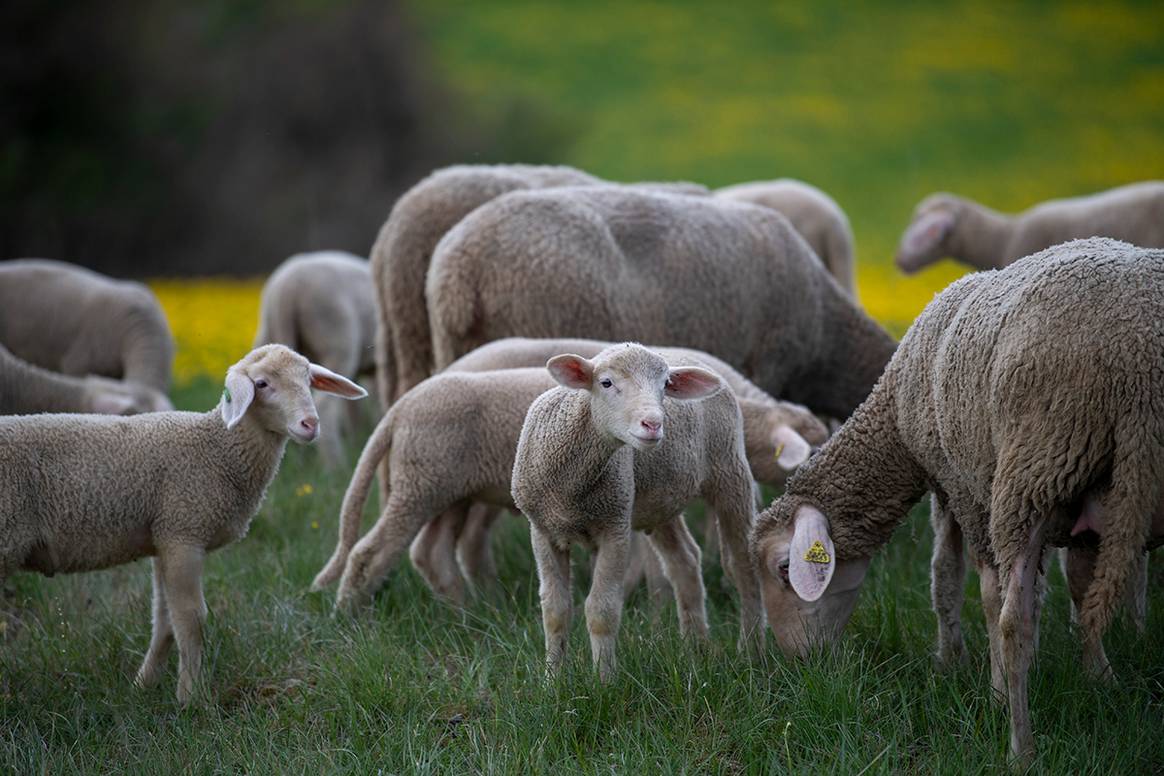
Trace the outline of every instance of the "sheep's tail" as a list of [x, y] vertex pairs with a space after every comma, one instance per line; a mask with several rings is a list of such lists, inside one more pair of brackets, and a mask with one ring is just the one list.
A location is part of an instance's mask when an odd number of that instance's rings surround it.
[[1159, 504], [1161, 483], [1164, 472], [1164, 451], [1153, 424], [1143, 422], [1142, 418], [1127, 415], [1116, 427], [1111, 490], [1102, 501], [1103, 519], [1094, 576], [1084, 598], [1078, 619], [1084, 634], [1098, 639], [1108, 626], [1139, 561], [1149, 534], [1152, 518]]
[[314, 579], [311, 590], [320, 590], [340, 577], [346, 565], [348, 557], [358, 538], [363, 510], [379, 461], [386, 456], [391, 446], [394, 427], [393, 421], [395, 413], [390, 410], [382, 419], [368, 440], [361, 454], [342, 503], [337, 547], [330, 560]]

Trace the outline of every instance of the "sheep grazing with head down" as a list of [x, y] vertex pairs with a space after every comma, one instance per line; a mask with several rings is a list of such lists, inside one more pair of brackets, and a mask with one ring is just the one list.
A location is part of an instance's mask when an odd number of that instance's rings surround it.
[[360, 387], [284, 347], [272, 344], [253, 351], [229, 369], [220, 405], [207, 413], [163, 412], [125, 418], [90, 415], [39, 415], [0, 418], [0, 467], [6, 481], [0, 491], [0, 582], [15, 571], [30, 570], [48, 575], [101, 569], [153, 555], [153, 635], [136, 680], [142, 687], [155, 682], [163, 660], [175, 640], [179, 650], [178, 702], [189, 702], [199, 678], [202, 652], [202, 629], [206, 614], [201, 579], [205, 554], [244, 536], [277, 470], [289, 437], [299, 442], [314, 441], [319, 428], [310, 388], [355, 399], [366, 394]]
[[561, 385], [541, 395], [529, 408], [517, 447], [511, 488], [515, 505], [528, 518], [539, 577], [548, 670], [556, 673], [564, 658], [571, 612], [570, 547], [577, 542], [596, 552], [593, 579], [585, 609], [594, 663], [602, 680], [610, 680], [616, 667], [615, 645], [623, 603], [623, 587], [632, 529], [646, 532], [675, 591], [682, 634], [706, 636], [707, 624], [698, 548], [679, 515], [688, 502], [701, 497], [719, 514], [723, 539], [735, 568], [732, 577], [740, 593], [740, 645], [763, 640], [763, 614], [756, 577], [748, 563], [747, 537], [754, 511], [753, 484], [745, 455], [742, 422], [736, 399], [717, 374], [700, 367], [670, 367], [664, 358], [639, 345], [628, 343], [609, 347], [590, 360], [568, 353], [551, 358], [546, 367]]
[[163, 394], [147, 386], [94, 376], [78, 377], [64, 375], [34, 366], [12, 355], [7, 349], [0, 345], [0, 415], [14, 415], [69, 412], [126, 415], [155, 411], [159, 406], [168, 403]]
[[[271, 275], [263, 287], [259, 326], [253, 346], [275, 343], [286, 345], [327, 369], [355, 380], [374, 371], [373, 345], [376, 326], [376, 304], [367, 260], [339, 251], [321, 251], [289, 257]], [[321, 423], [319, 446], [325, 465], [334, 468], [344, 463], [343, 440], [359, 428], [361, 406], [330, 397], [321, 397], [318, 404]]]
[[1005, 267], [1020, 258], [1065, 241], [1096, 236], [1114, 238], [1144, 247], [1164, 247], [1164, 181], [1148, 181], [1128, 185], [1087, 196], [1047, 201], [1013, 216], [1000, 213], [969, 199], [946, 193], [931, 194], [917, 206], [910, 225], [902, 236], [896, 257], [897, 267], [911, 274], [944, 257], [949, 257], [981, 270]]
[[[167, 320], [154, 294], [141, 283], [116, 280], [65, 262], [35, 259], [0, 261], [0, 342], [17, 357], [42, 368], [77, 377], [93, 374], [147, 386], [155, 392], [154, 410], [171, 410], [172, 406], [164, 394], [169, 390], [174, 347]], [[51, 317], [39, 313], [50, 309]]]
[[1142, 551], [1164, 541], [1164, 319], [1164, 252], [1098, 238], [1057, 245], [998, 271], [968, 275], [942, 292], [915, 321], [870, 397], [828, 443], [791, 478], [785, 495], [762, 514], [750, 541], [773, 631], [784, 650], [801, 653], [814, 643], [835, 640], [849, 617], [870, 559], [925, 490], [933, 491], [936, 506], [961, 528], [978, 568], [991, 651], [993, 687], [1010, 700], [1012, 755], [1029, 760], [1035, 750], [1027, 702], [1027, 682], [1040, 599], [1035, 590], [1047, 545], [1097, 548], [1088, 585], [1071, 585], [1078, 608], [1085, 664], [1097, 676], [1110, 673], [1101, 639]]

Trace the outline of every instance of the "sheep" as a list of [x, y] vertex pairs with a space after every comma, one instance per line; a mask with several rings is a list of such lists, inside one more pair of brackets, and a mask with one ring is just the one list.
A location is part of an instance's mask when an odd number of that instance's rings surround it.
[[[367, 441], [343, 499], [337, 545], [329, 561], [312, 582], [312, 590], [320, 590], [340, 578], [335, 608], [352, 612], [368, 600], [425, 523], [451, 510], [461, 519], [470, 502], [511, 508], [510, 479], [517, 442], [527, 409], [536, 397], [555, 384], [544, 368], [438, 374], [418, 384], [394, 402]], [[383, 458], [387, 458], [387, 492], [378, 522], [363, 538], [359, 537], [361, 515], [375, 471]], [[463, 599], [459, 574], [448, 579], [427, 579], [438, 594], [455, 601]]]
[[1020, 258], [1068, 240], [1096, 236], [1116, 238], [1144, 247], [1164, 247], [1164, 181], [1148, 181], [1123, 186], [1088, 196], [1046, 201], [1014, 216], [999, 213], [969, 199], [946, 193], [932, 194], [919, 204], [897, 250], [896, 261], [901, 271], [911, 274], [944, 257], [950, 257], [980, 270], [1005, 267]]
[[739, 370], [768, 394], [806, 405], [818, 414], [844, 418], [865, 398], [895, 348], [895, 341], [848, 297], [785, 218], [770, 209], [723, 200], [613, 187], [594, 186], [511, 192], [477, 209], [453, 228], [437, 246], [426, 282], [436, 363], [441, 369], [477, 346], [506, 336], [627, 338], [693, 348], [715, 355]]
[[829, 272], [853, 299], [857, 298], [854, 270], [854, 239], [847, 216], [837, 203], [822, 190], [807, 183], [792, 179], [778, 179], [737, 184], [715, 190], [714, 196], [770, 208], [784, 215], [822, 261]]
[[52, 260], [24, 259], [0, 262], [0, 341], [16, 356], [39, 367], [74, 376], [99, 375], [145, 385], [164, 394], [169, 390], [174, 346], [166, 318], [156, 298], [142, 283], [115, 280], [80, 267]]
[[168, 399], [162, 394], [144, 385], [122, 382], [91, 375], [83, 378], [62, 375], [31, 365], [13, 355], [0, 344], [0, 415], [17, 415], [43, 413], [92, 413], [124, 415], [165, 410], [168, 406]]
[[[293, 255], [271, 274], [263, 288], [259, 324], [254, 346], [272, 343], [283, 344], [303, 354], [312, 361], [353, 380], [374, 371], [373, 345], [376, 328], [376, 303], [367, 260], [338, 250]], [[336, 468], [345, 462], [343, 440], [360, 425], [360, 405], [322, 396], [318, 404], [321, 421], [320, 451], [326, 466]]]
[[1096, 676], [1111, 674], [1101, 639], [1140, 553], [1164, 541], [1164, 332], [1164, 252], [1097, 237], [1054, 246], [1001, 270], [968, 275], [942, 292], [915, 321], [871, 395], [829, 442], [790, 479], [785, 495], [760, 516], [749, 545], [762, 580], [768, 617], [781, 648], [795, 654], [838, 636], [853, 608], [868, 562], [923, 492], [932, 490], [936, 507], [960, 527], [978, 569], [991, 652], [992, 687], [1010, 702], [1010, 752], [1025, 761], [1036, 752], [1025, 691], [1038, 607], [1037, 579], [1046, 545], [1097, 550], [1089, 585], [1071, 585], [1079, 615], [1085, 666]]
[[546, 366], [560, 386], [541, 395], [529, 408], [518, 442], [512, 478], [513, 503], [528, 518], [539, 577], [548, 672], [557, 673], [564, 658], [571, 609], [570, 547], [577, 542], [596, 552], [594, 575], [585, 608], [593, 661], [601, 681], [610, 681], [616, 668], [615, 645], [623, 600], [631, 528], [646, 532], [675, 591], [682, 636], [706, 637], [707, 623], [698, 547], [678, 515], [689, 501], [701, 497], [721, 516], [720, 529], [733, 567], [732, 579], [740, 593], [740, 646], [762, 643], [765, 624], [757, 578], [748, 562], [747, 538], [754, 512], [753, 484], [745, 453], [742, 418], [734, 395], [716, 373], [698, 366], [671, 367], [663, 357], [631, 342], [604, 349], [592, 361], [571, 353], [553, 357]]
[[0, 490], [0, 583], [15, 571], [26, 570], [49, 575], [101, 569], [153, 556], [153, 631], [150, 645], [135, 679], [139, 686], [152, 686], [173, 640], [179, 651], [178, 703], [190, 702], [200, 675], [203, 625], [206, 615], [200, 579], [206, 553], [243, 537], [277, 470], [289, 437], [305, 444], [318, 436], [318, 422], [309, 387], [354, 399], [366, 395], [362, 388], [282, 346], [270, 345], [252, 351], [228, 370], [221, 402], [207, 413], [165, 412], [124, 418], [90, 415], [43, 415], [0, 418], [0, 469], [5, 475], [5, 487]]
[[[822, 422], [801, 406], [775, 400], [722, 361], [707, 354], [687, 349], [647, 346], [674, 365], [706, 366], [720, 375], [735, 394], [741, 408], [747, 458], [756, 481], [782, 488], [788, 473], [807, 458], [812, 449], [826, 441], [829, 432]], [[428, 522], [410, 548], [411, 561], [426, 579], [446, 580], [461, 571], [468, 580], [480, 586], [497, 577], [489, 547], [489, 530], [501, 510], [474, 505], [467, 514], [449, 513]], [[506, 338], [481, 346], [448, 366], [444, 372], [471, 372], [540, 366], [557, 353], [572, 353], [590, 359], [613, 343], [595, 340]], [[648, 574], [648, 585], [662, 593], [666, 588], [650, 575], [655, 569], [653, 556], [646, 552], [642, 566]], [[716, 537], [714, 514], [709, 513], [707, 537]], [[642, 574], [631, 574], [625, 587], [628, 594]]]

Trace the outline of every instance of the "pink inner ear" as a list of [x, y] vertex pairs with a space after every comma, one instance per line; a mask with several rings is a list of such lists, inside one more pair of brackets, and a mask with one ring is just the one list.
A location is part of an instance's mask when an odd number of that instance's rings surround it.
[[312, 388], [344, 398], [353, 399], [366, 397], [367, 393], [363, 388], [344, 377], [316, 364], [309, 364], [309, 383]]
[[797, 595], [805, 601], [816, 601], [825, 593], [835, 570], [835, 549], [828, 533], [827, 521], [821, 511], [804, 504], [798, 510], [794, 520], [794, 533], [789, 552], [789, 581]]
[[908, 229], [902, 241], [902, 249], [906, 252], [914, 255], [923, 253], [936, 249], [948, 230], [952, 226], [953, 218], [949, 213], [939, 211], [923, 214]]
[[714, 394], [723, 387], [723, 383], [717, 375], [707, 370], [693, 367], [671, 369], [665, 391], [666, 395], [679, 399], [694, 399], [703, 398]]
[[590, 362], [578, 356], [570, 354], [564, 354], [551, 358], [547, 363], [547, 369], [557, 382], [566, 387], [574, 389], [585, 389], [590, 387], [592, 376], [592, 367]]

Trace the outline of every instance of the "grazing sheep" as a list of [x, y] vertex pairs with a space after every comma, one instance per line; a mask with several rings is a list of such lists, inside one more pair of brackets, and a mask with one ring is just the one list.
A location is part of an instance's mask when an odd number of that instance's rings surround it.
[[269, 345], [251, 352], [227, 371], [223, 398], [215, 409], [205, 413], [169, 412], [123, 418], [86, 415], [43, 415], [0, 418], [0, 467], [6, 482], [0, 493], [0, 583], [14, 571], [29, 570], [47, 574], [97, 570], [153, 555], [153, 636], [137, 677], [138, 685], [152, 685], [174, 639], [180, 654], [177, 700], [189, 702], [199, 677], [202, 649], [202, 626], [207, 614], [200, 581], [205, 554], [244, 536], [276, 472], [289, 436], [300, 443], [315, 440], [319, 425], [309, 387], [354, 399], [366, 394], [362, 388], [279, 345]]
[[[374, 371], [374, 344], [376, 325], [376, 304], [367, 260], [337, 250], [293, 255], [282, 263], [269, 277], [263, 289], [258, 333], [255, 339], [255, 347], [271, 343], [283, 344], [303, 354], [312, 361], [352, 380]], [[361, 406], [332, 397], [322, 397], [318, 404], [321, 419], [320, 450], [326, 464], [333, 469], [344, 462], [343, 440], [354, 432], [361, 420]]]
[[751, 542], [773, 631], [784, 650], [801, 653], [814, 642], [835, 640], [850, 614], [868, 563], [923, 492], [932, 490], [936, 505], [962, 530], [979, 573], [991, 651], [992, 685], [1010, 701], [1012, 755], [1029, 760], [1035, 749], [1027, 703], [1027, 679], [1040, 600], [1037, 582], [1046, 546], [1098, 547], [1089, 585], [1071, 585], [1079, 613], [1085, 663], [1096, 676], [1110, 673], [1101, 638], [1142, 551], [1164, 541], [1164, 318], [1164, 252], [1097, 237], [1052, 247], [1001, 270], [966, 276], [942, 292], [914, 323], [872, 394], [826, 446], [791, 478], [785, 495], [761, 515]]
[[79, 267], [51, 260], [27, 259], [0, 262], [0, 341], [17, 357], [40, 367], [72, 376], [98, 375], [146, 385], [164, 394], [169, 390], [174, 344], [163, 312], [155, 296], [141, 283], [115, 280]]
[[[789, 472], [805, 460], [813, 447], [822, 445], [829, 433], [822, 422], [801, 406], [773, 399], [727, 364], [705, 353], [688, 349], [647, 346], [674, 366], [705, 366], [719, 374], [737, 397], [743, 417], [746, 453], [755, 481], [778, 487], [783, 486]], [[497, 575], [490, 551], [489, 530], [501, 511], [496, 507], [474, 506], [466, 515], [454, 511], [428, 522], [411, 546], [410, 555], [413, 563], [427, 579], [446, 579], [460, 572], [479, 587], [495, 579]], [[589, 359], [614, 343], [595, 340], [507, 338], [486, 344], [455, 361], [444, 372], [469, 372], [542, 366], [554, 355], [569, 352]], [[717, 536], [714, 514], [708, 513], [708, 536]], [[648, 551], [643, 559], [647, 573], [654, 570], [653, 558]], [[635, 574], [627, 586], [627, 594], [642, 574]], [[652, 578], [647, 578], [651, 586], [660, 588]]]
[[609, 347], [591, 361], [570, 353], [553, 357], [546, 366], [560, 386], [541, 395], [530, 407], [520, 434], [513, 471], [512, 494], [516, 507], [528, 518], [539, 577], [548, 670], [555, 674], [563, 661], [571, 615], [570, 547], [577, 542], [596, 552], [593, 580], [585, 608], [593, 659], [601, 680], [609, 681], [615, 669], [615, 642], [620, 622], [631, 529], [646, 531], [675, 591], [682, 635], [707, 636], [705, 597], [699, 562], [699, 549], [679, 515], [688, 502], [701, 497], [721, 516], [720, 531], [735, 569], [732, 578], [740, 592], [741, 646], [763, 638], [764, 618], [757, 578], [748, 564], [747, 541], [754, 511], [753, 483], [744, 452], [743, 425], [736, 399], [719, 376], [703, 367], [670, 367], [663, 357], [633, 343]]
[[818, 187], [793, 179], [778, 179], [738, 184], [718, 189], [713, 193], [717, 197], [754, 204], [772, 209], [784, 215], [822, 261], [829, 272], [852, 298], [857, 298], [854, 270], [854, 239], [847, 216], [836, 202]]
[[0, 415], [18, 415], [44, 413], [91, 413], [125, 415], [166, 410], [171, 408], [168, 399], [162, 394], [149, 387], [90, 375], [82, 378], [63, 375], [31, 365], [13, 355], [0, 344]]
[[479, 345], [508, 336], [628, 338], [688, 347], [711, 353], [740, 370], [768, 394], [804, 404], [819, 414], [845, 418], [865, 397], [894, 350], [895, 341], [846, 295], [785, 218], [766, 208], [712, 198], [674, 195], [626, 188], [595, 186], [512, 192], [476, 209], [447, 234], [435, 251], [427, 282], [435, 357], [441, 369]]
[[[491, 372], [438, 374], [418, 384], [394, 403], [368, 440], [358, 462], [342, 503], [338, 542], [334, 554], [312, 583], [312, 590], [319, 590], [342, 576], [336, 598], [337, 609], [353, 609], [370, 598], [401, 555], [426, 523], [449, 510], [462, 515], [471, 502], [511, 508], [510, 485], [515, 450], [527, 409], [536, 397], [555, 384], [545, 369], [515, 369]], [[363, 538], [359, 537], [361, 515], [376, 468], [387, 457], [387, 493], [379, 520]], [[456, 601], [464, 598], [459, 573], [447, 579], [427, 579], [437, 593]]]
[[1164, 181], [1149, 181], [1124, 186], [1088, 196], [1046, 201], [1014, 216], [1000, 213], [968, 199], [947, 193], [932, 194], [919, 204], [898, 248], [896, 260], [901, 271], [911, 274], [944, 257], [949, 257], [981, 270], [1005, 267], [1020, 258], [1068, 240], [1097, 236], [1116, 238], [1144, 247], [1164, 247]]

